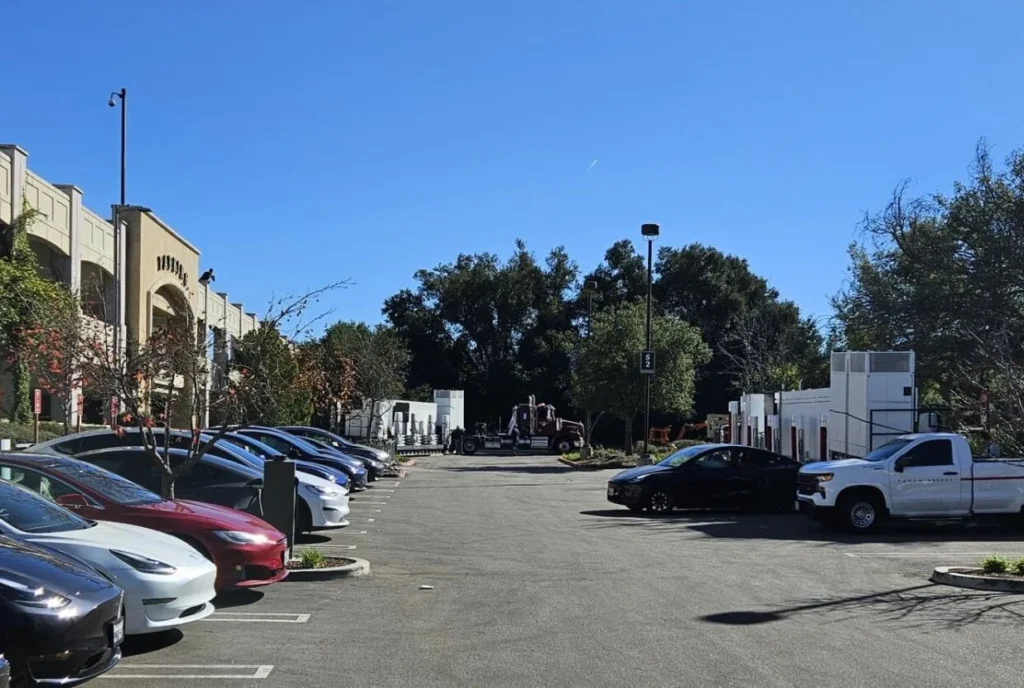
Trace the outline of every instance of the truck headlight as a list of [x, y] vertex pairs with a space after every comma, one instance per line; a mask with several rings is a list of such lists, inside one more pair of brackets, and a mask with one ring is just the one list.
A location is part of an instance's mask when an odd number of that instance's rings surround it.
[[831, 481], [835, 475], [832, 473], [826, 473], [824, 474], [815, 474], [815, 476], [820, 483]]

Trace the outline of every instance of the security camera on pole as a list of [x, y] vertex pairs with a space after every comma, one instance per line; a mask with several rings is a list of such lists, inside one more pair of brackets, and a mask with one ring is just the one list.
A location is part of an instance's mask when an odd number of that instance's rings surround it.
[[648, 223], [641, 226], [641, 233], [648, 241], [647, 262], [646, 334], [646, 345], [640, 356], [640, 373], [646, 376], [646, 393], [644, 435], [643, 440], [644, 444], [643, 453], [638, 460], [638, 465], [649, 465], [652, 459], [649, 450], [651, 387], [652, 379], [655, 373], [655, 354], [652, 344], [652, 270], [653, 240], [659, 236], [660, 228], [658, 224]]

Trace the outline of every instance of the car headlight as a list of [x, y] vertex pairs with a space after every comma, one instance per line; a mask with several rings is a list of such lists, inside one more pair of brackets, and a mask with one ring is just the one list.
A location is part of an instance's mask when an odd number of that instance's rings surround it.
[[304, 485], [307, 489], [318, 495], [332, 497], [344, 494], [340, 491], [335, 489], [309, 485]]
[[819, 482], [827, 482], [833, 480], [834, 474], [832, 473], [825, 473], [823, 474], [814, 474], [814, 478], [815, 476]]
[[113, 549], [110, 549], [110, 553], [139, 572], [155, 574], [161, 574], [168, 575], [177, 572], [175, 567], [160, 561], [143, 556]]
[[31, 587], [18, 582], [0, 578], [0, 596], [20, 605], [27, 607], [53, 609], [61, 609], [71, 603], [71, 599], [47, 590], [41, 586]]
[[269, 544], [272, 542], [266, 535], [258, 533], [250, 533], [242, 531], [216, 530], [212, 532], [220, 538], [226, 541], [236, 544], [249, 544], [264, 545]]

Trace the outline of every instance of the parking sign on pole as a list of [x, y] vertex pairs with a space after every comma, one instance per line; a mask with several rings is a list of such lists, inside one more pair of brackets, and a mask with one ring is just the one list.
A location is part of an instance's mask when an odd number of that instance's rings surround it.
[[640, 373], [646, 375], [654, 375], [655, 371], [655, 352], [650, 350], [641, 352]]

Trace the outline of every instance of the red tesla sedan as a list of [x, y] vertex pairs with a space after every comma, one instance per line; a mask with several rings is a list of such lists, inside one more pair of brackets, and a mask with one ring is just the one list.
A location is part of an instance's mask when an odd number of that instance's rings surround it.
[[180, 537], [217, 565], [216, 588], [221, 591], [267, 585], [286, 578], [285, 557], [287, 543], [285, 535], [256, 516], [221, 506], [185, 500], [167, 500], [124, 478], [97, 466], [68, 457], [25, 453], [0, 454], [0, 478], [20, 484], [89, 519], [119, 522], [145, 527]]

